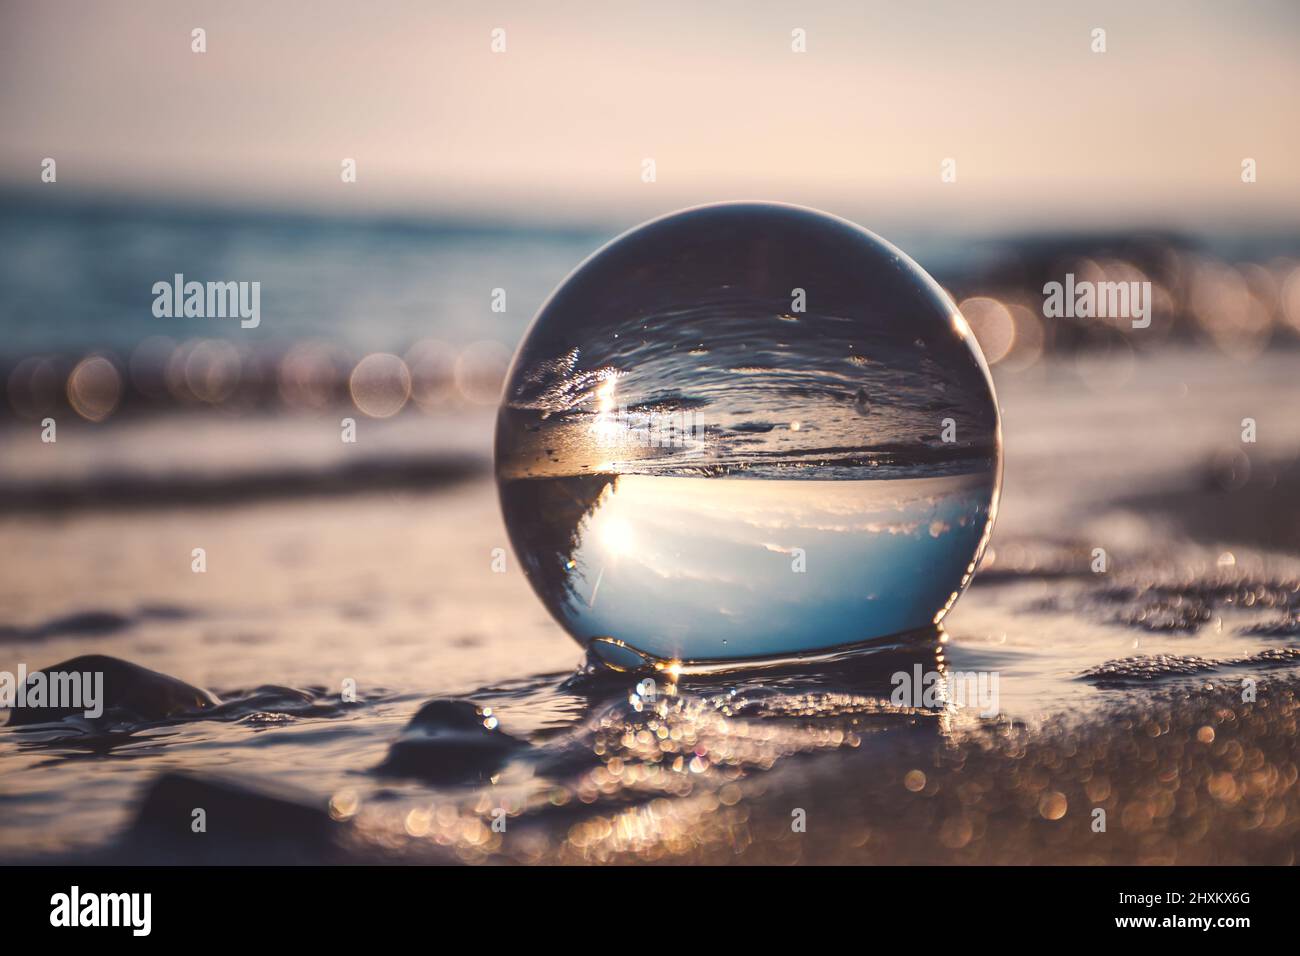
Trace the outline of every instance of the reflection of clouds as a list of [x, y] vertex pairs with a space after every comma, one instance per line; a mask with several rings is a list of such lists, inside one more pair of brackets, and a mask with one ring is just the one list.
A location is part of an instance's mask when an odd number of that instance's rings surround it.
[[659, 659], [702, 661], [813, 650], [915, 630], [942, 615], [966, 582], [991, 513], [993, 475], [975, 474], [955, 477], [864, 481], [763, 480], [641, 475], [595, 475], [502, 482], [501, 491], [508, 527], [530, 580], [551, 611], [581, 643], [606, 637]]
[[870, 542], [885, 538], [935, 540], [972, 525], [972, 519], [985, 514], [991, 489], [987, 476], [860, 482], [735, 480], [626, 475], [607, 488], [580, 528], [579, 562], [587, 579], [603, 578], [612, 560], [637, 569], [648, 578], [662, 583], [686, 581], [740, 589], [748, 593], [762, 589], [766, 574], [757, 572], [754, 562], [761, 554], [795, 555], [796, 550], [815, 551], [823, 558], [832, 552], [849, 554], [870, 548]]
[[[625, 475], [604, 489], [578, 525], [567, 587], [582, 600], [562, 604], [561, 617], [580, 640], [611, 636], [656, 657], [699, 660], [822, 647], [901, 632], [940, 620], [965, 584], [987, 520], [992, 492], [992, 475], [868, 481], [744, 480]], [[807, 557], [807, 564], [796, 568], [791, 559]]]
[[912, 534], [930, 523], [933, 511], [967, 503], [973, 491], [989, 494], [991, 475], [969, 475], [934, 478], [869, 481], [798, 481], [794, 492], [789, 481], [722, 479], [690, 482], [690, 494], [684, 494], [684, 478], [625, 475], [606, 504], [610, 511], [646, 516], [671, 515], [674, 521], [694, 520], [764, 531], [800, 530], [831, 533]]
[[906, 535], [915, 534], [919, 527], [919, 522], [907, 522], [887, 524], [874, 523], [874, 522], [853, 530], [863, 530], [870, 533], [877, 534]]

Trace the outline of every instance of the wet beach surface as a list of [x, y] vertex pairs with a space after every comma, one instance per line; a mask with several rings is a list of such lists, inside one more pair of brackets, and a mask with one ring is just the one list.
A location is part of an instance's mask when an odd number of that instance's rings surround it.
[[[0, 515], [0, 669], [48, 667], [83, 655], [107, 655], [211, 692], [220, 703], [159, 710], [149, 677], [127, 669], [136, 690], [96, 725], [76, 719], [0, 728], [0, 856], [7, 862], [490, 862], [1293, 863], [1300, 840], [1296, 729], [1300, 673], [1300, 397], [1291, 353], [1269, 353], [1248, 364], [1190, 349], [1118, 364], [1100, 356], [1048, 363], [999, 383], [1007, 457], [1001, 512], [986, 561], [944, 628], [875, 654], [769, 672], [658, 679], [651, 695], [634, 674], [580, 673], [581, 651], [548, 616], [509, 558], [505, 574], [491, 572], [492, 548], [508, 547], [485, 454], [491, 421], [392, 420], [376, 443], [481, 463], [419, 482], [395, 481], [358, 492], [267, 498], [252, 481], [248, 499], [67, 506], [65, 500]], [[891, 675], [915, 667], [998, 673], [1000, 714], [987, 719], [969, 707], [918, 708], [891, 703]], [[26, 456], [8, 483], [93, 482], [93, 475]], [[152, 460], [201, 455], [203, 427], [149, 445]], [[281, 448], [271, 465], [317, 460], [310, 449]], [[1259, 442], [1242, 445], [1240, 421], [1258, 419]], [[190, 572], [193, 547], [207, 549], [207, 573]], [[191, 832], [191, 812], [206, 810], [207, 833]], [[322, 441], [338, 442], [334, 422], [321, 421]], [[1093, 572], [1097, 547], [1107, 550], [1107, 571]], [[356, 702], [342, 700], [344, 681], [356, 682]], [[31, 435], [5, 434], [6, 451]]]

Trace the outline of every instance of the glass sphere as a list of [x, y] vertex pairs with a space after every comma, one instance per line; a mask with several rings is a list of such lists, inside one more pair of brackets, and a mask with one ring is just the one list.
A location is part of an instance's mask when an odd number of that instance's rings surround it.
[[507, 376], [496, 432], [496, 474], [506, 526], [522, 570], [549, 611], [581, 645], [662, 662], [698, 663], [788, 657], [935, 629], [970, 580], [993, 525], [1001, 476], [1000, 417], [986, 363], [969, 328], [949, 296], [910, 258], [869, 231], [828, 214], [788, 205], [739, 201], [693, 208], [651, 221], [608, 243], [563, 281], [532, 322]]

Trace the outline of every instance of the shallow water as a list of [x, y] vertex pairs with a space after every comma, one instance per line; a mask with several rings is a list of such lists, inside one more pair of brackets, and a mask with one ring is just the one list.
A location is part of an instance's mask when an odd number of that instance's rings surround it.
[[[491, 549], [508, 546], [485, 457], [480, 477], [437, 489], [295, 500], [4, 515], [0, 520], [0, 669], [47, 666], [84, 653], [110, 654], [212, 690], [224, 705], [189, 717], [99, 729], [76, 724], [0, 729], [0, 854], [6, 859], [387, 859], [491, 861], [1229, 862], [1294, 863], [1300, 836], [1296, 731], [1300, 547], [1293, 465], [1300, 436], [1292, 358], [1269, 355], [1249, 367], [1203, 354], [1170, 354], [1094, 391], [1088, 367], [1050, 366], [1043, 377], [999, 381], [1008, 446], [1002, 514], [983, 568], [938, 633], [868, 655], [753, 674], [657, 675], [653, 699], [639, 674], [577, 674], [580, 653], [537, 600], [513, 561], [493, 574]], [[1000, 714], [896, 703], [891, 677], [924, 670], [997, 672]], [[1228, 491], [1216, 484], [1215, 453], [1235, 448], [1243, 414], [1261, 419], [1249, 483]], [[1205, 498], [1225, 514], [1251, 515], [1254, 500], [1270, 502], [1267, 520], [1207, 524]], [[210, 809], [206, 835], [166, 829], [197, 805]], [[270, 838], [257, 820], [280, 820], [285, 798], [307, 807]], [[436, 697], [469, 701], [416, 719], [422, 704]], [[190, 550], [207, 548], [207, 574], [190, 572]], [[1093, 573], [1093, 548], [1107, 548], [1108, 571]], [[357, 682], [357, 703], [339, 698], [346, 679]], [[1257, 681], [1257, 701], [1241, 700], [1245, 678]], [[1092, 831], [1095, 809], [1107, 811], [1107, 832]], [[791, 831], [794, 811], [805, 811], [807, 832]], [[505, 833], [491, 827], [504, 809]]]

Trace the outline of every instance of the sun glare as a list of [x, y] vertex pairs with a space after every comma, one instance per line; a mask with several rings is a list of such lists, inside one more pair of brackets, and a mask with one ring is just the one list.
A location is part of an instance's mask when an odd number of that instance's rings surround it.
[[614, 518], [603, 523], [600, 533], [602, 542], [606, 550], [613, 555], [620, 555], [628, 553], [635, 547], [635, 535], [630, 525], [625, 520]]

